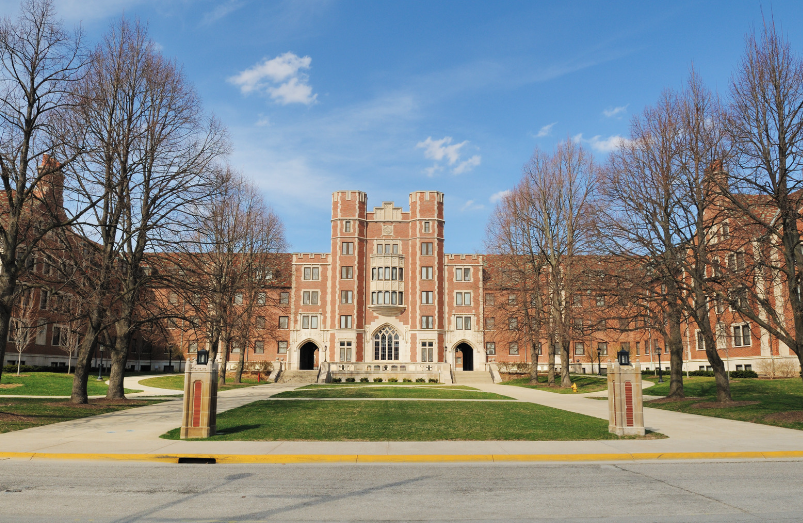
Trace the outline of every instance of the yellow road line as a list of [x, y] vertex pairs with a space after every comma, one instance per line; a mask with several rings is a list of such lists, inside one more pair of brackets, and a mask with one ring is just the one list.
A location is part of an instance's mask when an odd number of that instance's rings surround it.
[[38, 459], [113, 461], [128, 461], [177, 463], [179, 458], [200, 459], [214, 459], [218, 463], [245, 464], [346, 463], [434, 463], [457, 462], [581, 462], [604, 461], [685, 460], [742, 459], [764, 459], [803, 458], [803, 451], [770, 451], [766, 452], [680, 452], [658, 453], [558, 454], [479, 454], [463, 455], [459, 454], [437, 455], [415, 454], [410, 455], [306, 454], [280, 455], [216, 454], [160, 454], [62, 453], [0, 452], [0, 459]]

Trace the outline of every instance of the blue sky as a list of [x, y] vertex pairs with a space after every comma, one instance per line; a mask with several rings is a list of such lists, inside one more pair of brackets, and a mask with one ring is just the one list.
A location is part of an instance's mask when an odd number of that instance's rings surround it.
[[[618, 137], [627, 135], [629, 118], [656, 100], [663, 89], [680, 87], [692, 64], [711, 88], [724, 92], [742, 52], [745, 32], [761, 23], [762, 11], [773, 14], [798, 51], [803, 53], [803, 12], [800, 2], [719, 1], [625, 2], [316, 1], [198, 0], [55, 0], [60, 14], [69, 24], [81, 23], [91, 44], [122, 14], [145, 21], [164, 54], [181, 62], [208, 109], [229, 128], [234, 150], [229, 163], [259, 184], [267, 200], [284, 220], [292, 251], [328, 251], [331, 192], [343, 189], [364, 190], [372, 207], [391, 200], [407, 208], [408, 194], [416, 190], [439, 190], [446, 194], [446, 250], [455, 253], [482, 252], [487, 218], [499, 193], [515, 185], [535, 147], [550, 149], [557, 141], [576, 136], [602, 161]], [[18, 1], [0, 0], [0, 12], [14, 16]]]

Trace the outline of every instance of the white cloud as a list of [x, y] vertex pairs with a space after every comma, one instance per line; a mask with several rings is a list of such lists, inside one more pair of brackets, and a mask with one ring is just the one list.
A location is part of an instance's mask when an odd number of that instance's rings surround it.
[[461, 174], [465, 172], [469, 171], [475, 167], [480, 165], [481, 161], [481, 157], [479, 155], [475, 155], [467, 160], [462, 162], [456, 167], [452, 170], [453, 174]]
[[433, 140], [429, 136], [425, 141], [417, 143], [416, 148], [425, 148], [424, 157], [438, 161], [447, 158], [449, 166], [455, 164], [460, 156], [459, 149], [469, 142], [465, 141], [458, 144], [450, 145], [452, 141], [452, 137], [447, 136], [439, 140]]
[[576, 142], [583, 142], [588, 143], [593, 150], [603, 153], [609, 153], [616, 149], [619, 146], [628, 142], [627, 139], [619, 135], [614, 135], [607, 138], [603, 138], [599, 135], [596, 135], [589, 139], [584, 139], [581, 133], [571, 138]]
[[551, 134], [551, 131], [553, 127], [558, 122], [554, 122], [552, 123], [541, 127], [537, 134], [535, 134], [535, 138], [538, 138], [547, 136]]
[[259, 114], [259, 117], [255, 125], [261, 127], [267, 126], [270, 125], [270, 121], [268, 117], [262, 114]]
[[611, 109], [605, 109], [603, 112], [604, 116], [609, 117], [613, 117], [626, 112], [627, 108], [629, 104], [628, 105], [615, 107]]
[[451, 169], [452, 174], [461, 174], [468, 171], [481, 164], [481, 156], [475, 155], [465, 161], [458, 163], [461, 155], [461, 150], [469, 141], [464, 141], [456, 144], [452, 144], [452, 137], [447, 136], [439, 140], [434, 140], [430, 137], [423, 141], [417, 143], [416, 148], [423, 148], [425, 158], [435, 160], [435, 163], [424, 171], [430, 177], [443, 170], [443, 159], [450, 166], [458, 164]]
[[301, 71], [310, 69], [311, 63], [311, 56], [300, 57], [290, 51], [272, 59], [265, 59], [260, 63], [229, 78], [229, 82], [240, 87], [241, 93], [246, 94], [256, 91], [267, 94], [274, 100], [284, 105], [292, 103], [313, 104], [316, 100], [318, 94], [312, 94], [312, 87], [307, 83], [308, 79], [306, 74]]
[[461, 207], [461, 212], [467, 211], [480, 210], [484, 208], [484, 205], [475, 203], [475, 201], [473, 200], [467, 200]]
[[218, 20], [237, 10], [243, 6], [245, 2], [241, 0], [229, 0], [218, 5], [213, 9], [204, 14], [200, 24], [202, 26], [207, 26], [212, 24]]
[[502, 200], [511, 194], [513, 192], [510, 190], [503, 190], [498, 192], [491, 195], [489, 199], [490, 203], [496, 203]]

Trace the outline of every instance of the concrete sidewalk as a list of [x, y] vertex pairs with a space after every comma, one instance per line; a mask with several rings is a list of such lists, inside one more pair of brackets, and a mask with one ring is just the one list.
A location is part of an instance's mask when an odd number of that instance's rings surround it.
[[[347, 462], [406, 461], [587, 461], [659, 459], [784, 458], [803, 458], [803, 432], [789, 429], [646, 408], [645, 419], [649, 429], [670, 436], [659, 440], [541, 441], [331, 442], [278, 441], [261, 442], [175, 441], [160, 439], [160, 435], [180, 425], [182, 401], [171, 400], [164, 403], [20, 431], [0, 434], [0, 457], [146, 460], [176, 462], [179, 457], [211, 456], [222, 462], [252, 462], [275, 463], [343, 461]], [[513, 386], [488, 385], [477, 388], [534, 403], [605, 419], [607, 415], [607, 402], [574, 395], [560, 394]], [[218, 413], [297, 387], [293, 385], [269, 384], [221, 392], [218, 401]]]

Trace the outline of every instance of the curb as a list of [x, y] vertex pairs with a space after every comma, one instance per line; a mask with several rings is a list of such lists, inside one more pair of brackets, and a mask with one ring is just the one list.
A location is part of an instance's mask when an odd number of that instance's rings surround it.
[[747, 459], [803, 459], [803, 451], [773, 451], [769, 452], [696, 452], [640, 453], [574, 454], [515, 454], [433, 455], [358, 455], [317, 454], [273, 455], [224, 454], [114, 454], [68, 453], [8, 452], [0, 452], [0, 459], [27, 459], [115, 461], [127, 461], [173, 463], [203, 462], [225, 464], [289, 464], [312, 463], [445, 463], [468, 462], [579, 462], [620, 461]]

